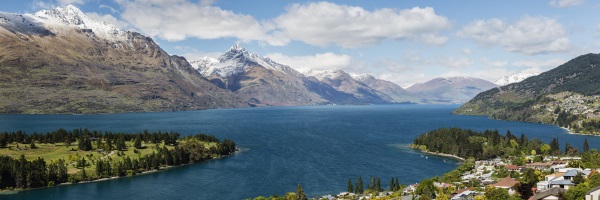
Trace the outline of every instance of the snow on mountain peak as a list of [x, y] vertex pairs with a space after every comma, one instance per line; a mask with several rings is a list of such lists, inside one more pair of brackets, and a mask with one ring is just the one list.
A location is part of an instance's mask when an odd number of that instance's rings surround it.
[[292, 68], [288, 66], [280, 64], [268, 58], [255, 53], [249, 53], [245, 48], [238, 44], [234, 44], [228, 51], [221, 55], [218, 59], [206, 57], [199, 60], [191, 62], [192, 66], [205, 76], [217, 75], [223, 77], [228, 77], [243, 72], [248, 68], [259, 66], [269, 69], [296, 76], [301, 76], [301, 74]]
[[362, 73], [364, 74], [350, 74], [352, 78], [353, 78], [357, 80], [362, 82], [363, 81], [371, 79], [373, 79], [375, 78], [371, 75], [367, 73]]
[[127, 39], [125, 32], [119, 29], [113, 25], [107, 22], [101, 21], [97, 21], [93, 20], [85, 15], [80, 9], [72, 5], [68, 5], [64, 7], [59, 7], [52, 9], [46, 10], [42, 10], [35, 13], [34, 16], [38, 18], [43, 22], [48, 25], [55, 25], [47, 28], [60, 32], [60, 27], [56, 27], [56, 25], [64, 25], [78, 28], [82, 30], [89, 30], [99, 37], [111, 41], [123, 41]]
[[524, 80], [532, 76], [534, 76], [538, 74], [522, 73], [518, 73], [508, 76], [504, 76], [494, 82], [497, 85], [502, 86], [507, 85], [512, 83], [516, 83]]
[[305, 73], [306, 76], [312, 76], [318, 79], [318, 80], [331, 79], [335, 79], [340, 77], [347, 73], [344, 72], [344, 71], [337, 69], [331, 69], [327, 70], [310, 70]]

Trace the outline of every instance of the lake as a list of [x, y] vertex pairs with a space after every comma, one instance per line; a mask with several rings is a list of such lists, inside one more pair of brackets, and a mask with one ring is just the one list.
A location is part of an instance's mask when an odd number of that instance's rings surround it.
[[548, 142], [553, 138], [558, 138], [562, 149], [566, 141], [577, 147], [582, 147], [584, 138], [588, 138], [591, 148], [600, 148], [600, 137], [575, 135], [569, 135], [566, 130], [550, 125], [492, 120], [485, 117], [452, 115], [451, 111], [459, 105], [367, 105], [355, 106], [274, 107], [154, 113], [138, 113], [95, 115], [0, 115], [0, 131], [10, 131], [23, 130], [29, 133], [53, 130], [60, 128], [70, 129], [79, 128], [128, 132], [147, 130], [177, 131], [183, 134], [207, 133], [222, 138], [232, 138], [244, 151], [222, 159], [174, 168], [155, 173], [106, 181], [32, 190], [11, 195], [1, 195], [0, 199], [120, 199], [128, 198], [141, 199], [242, 199], [275, 194], [282, 195], [289, 191], [295, 191], [298, 184], [302, 185], [308, 196], [335, 194], [346, 190], [348, 178], [362, 177], [364, 182], [368, 182], [369, 177], [380, 177], [385, 188], [391, 177], [398, 177], [402, 184], [411, 184], [450, 171], [460, 165], [457, 161], [446, 158], [430, 156], [425, 157], [407, 147], [417, 135], [442, 127], [459, 127], [477, 130], [498, 129], [502, 134], [508, 130], [517, 135], [524, 133], [530, 138], [536, 137]]

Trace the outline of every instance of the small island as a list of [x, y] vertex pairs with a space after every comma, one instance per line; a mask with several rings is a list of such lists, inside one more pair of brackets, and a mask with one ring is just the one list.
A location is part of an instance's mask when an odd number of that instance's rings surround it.
[[93, 131], [86, 129], [76, 129], [69, 131], [62, 128], [51, 132], [29, 134], [22, 131], [0, 133], [0, 191], [20, 190], [44, 187], [50, 187], [61, 184], [85, 182], [127, 176], [164, 169], [168, 167], [200, 162], [232, 154], [237, 150], [236, 145], [232, 140], [226, 139], [222, 141], [214, 136], [203, 134], [189, 135], [181, 138], [181, 134], [176, 132], [152, 132], [146, 131], [135, 133], [125, 133], [105, 131]]

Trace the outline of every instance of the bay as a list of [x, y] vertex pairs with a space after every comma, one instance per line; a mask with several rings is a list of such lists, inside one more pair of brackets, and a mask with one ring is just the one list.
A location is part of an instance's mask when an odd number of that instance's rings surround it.
[[185, 134], [207, 133], [222, 138], [231, 138], [244, 150], [236, 155], [213, 161], [173, 168], [156, 173], [105, 181], [31, 190], [9, 195], [1, 195], [0, 199], [122, 199], [126, 198], [145, 199], [244, 199], [258, 196], [283, 195], [289, 191], [295, 191], [297, 184], [302, 184], [305, 192], [310, 196], [333, 194], [346, 190], [348, 178], [356, 178], [360, 176], [365, 180], [372, 176], [380, 177], [385, 186], [391, 177], [398, 177], [401, 184], [412, 184], [429, 177], [440, 176], [456, 167], [461, 163], [447, 158], [423, 155], [406, 147], [417, 135], [442, 127], [458, 127], [478, 130], [497, 129], [504, 134], [508, 129], [514, 134], [524, 134], [531, 138], [536, 137], [548, 142], [557, 137], [562, 148], [566, 142], [577, 147], [582, 146], [585, 137], [592, 148], [600, 148], [600, 137], [575, 135], [568, 134], [566, 130], [551, 125], [493, 120], [486, 117], [453, 115], [451, 111], [459, 105], [366, 105], [360, 106], [267, 107], [259, 108], [193, 111], [183, 112], [141, 113], [86, 115], [0, 115], [0, 131], [10, 131], [23, 130], [29, 133], [53, 130], [60, 128], [70, 129], [79, 128], [128, 132], [147, 130], [176, 131]]

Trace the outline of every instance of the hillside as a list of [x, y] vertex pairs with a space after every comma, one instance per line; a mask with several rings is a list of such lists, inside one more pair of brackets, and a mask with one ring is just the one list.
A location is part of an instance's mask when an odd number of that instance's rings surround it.
[[236, 107], [243, 106], [234, 95], [215, 86], [202, 77], [182, 57], [170, 56], [151, 39], [138, 33], [121, 31], [109, 24], [90, 20], [80, 10], [73, 6], [49, 10], [44, 10], [34, 14], [26, 14], [0, 13], [0, 96], [0, 113], [105, 113], [130, 112], [168, 111]]
[[522, 81], [486, 91], [481, 93], [454, 112], [460, 114], [485, 115], [498, 119], [546, 123], [567, 127], [576, 132], [598, 134], [600, 129], [597, 123], [600, 99], [600, 68], [596, 66], [600, 63], [600, 54], [586, 54], [573, 59], [553, 69], [536, 76], [533, 76]]
[[426, 103], [454, 103], [454, 104], [466, 102], [480, 92], [481, 92], [497, 86], [496, 85], [488, 81], [482, 79], [467, 77], [451, 77], [447, 78], [436, 78], [424, 83], [416, 84], [406, 89], [408, 91], [416, 95], [421, 98], [421, 102]]

